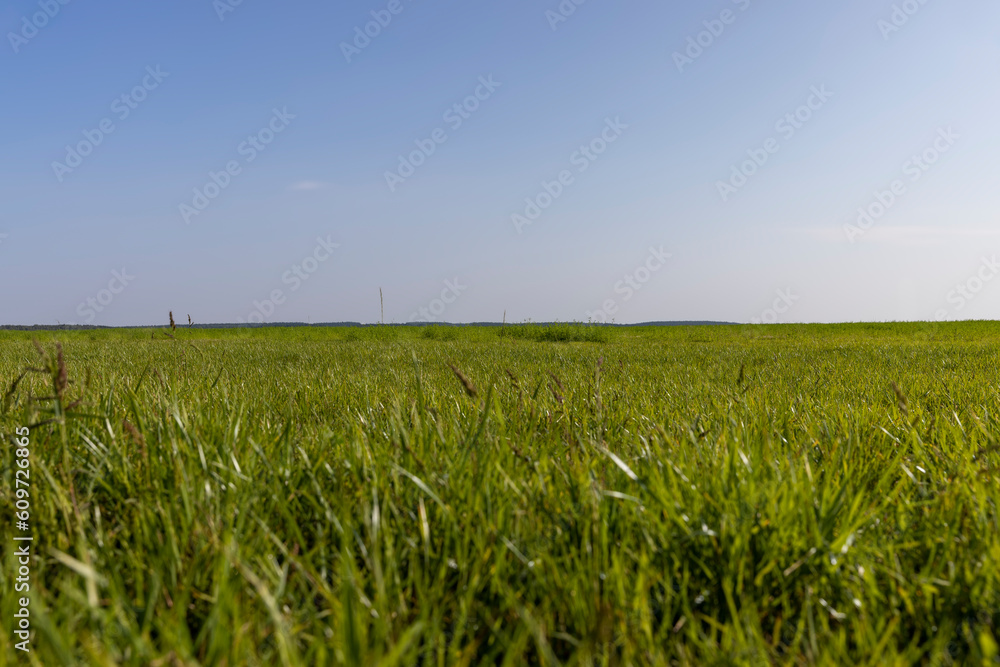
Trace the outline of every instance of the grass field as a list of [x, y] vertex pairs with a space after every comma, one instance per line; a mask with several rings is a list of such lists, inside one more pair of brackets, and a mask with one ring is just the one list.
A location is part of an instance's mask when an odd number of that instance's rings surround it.
[[[1000, 323], [606, 329], [582, 327], [430, 328], [177, 330], [174, 339], [151, 329], [46, 333], [0, 332], [0, 430], [4, 435], [0, 529], [0, 664], [189, 665], [324, 665], [997, 664], [1000, 633]], [[30, 430], [31, 651], [15, 650], [15, 503], [15, 428]]]

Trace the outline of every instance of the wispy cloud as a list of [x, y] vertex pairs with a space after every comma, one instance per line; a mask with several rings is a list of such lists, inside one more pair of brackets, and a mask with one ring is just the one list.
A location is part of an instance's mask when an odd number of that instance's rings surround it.
[[[900, 226], [874, 226], [865, 233], [865, 243], [886, 243], [900, 245], [926, 245], [948, 240], [1000, 237], [1000, 229], [992, 228], [974, 228], [898, 225]], [[806, 235], [816, 240], [831, 243], [850, 243], [849, 239], [842, 227], [813, 227], [811, 228], [785, 228], [786, 232]]]
[[292, 191], [309, 191], [324, 190], [330, 188], [329, 184], [318, 181], [303, 181], [290, 185], [288, 189]]

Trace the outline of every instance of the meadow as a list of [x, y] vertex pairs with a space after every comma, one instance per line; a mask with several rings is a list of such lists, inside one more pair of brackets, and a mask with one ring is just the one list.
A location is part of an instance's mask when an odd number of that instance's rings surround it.
[[[999, 664], [1000, 616], [1000, 323], [609, 328], [587, 326], [292, 328], [0, 332], [0, 490], [0, 665], [622, 665]], [[30, 654], [15, 649], [16, 578], [16, 429], [30, 426]]]

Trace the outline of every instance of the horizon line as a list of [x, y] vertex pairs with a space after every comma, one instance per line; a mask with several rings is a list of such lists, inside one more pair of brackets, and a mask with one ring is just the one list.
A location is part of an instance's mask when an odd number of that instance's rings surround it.
[[[956, 324], [973, 322], [986, 323], [1000, 322], [992, 319], [942, 320], [928, 320], [839, 321], [835, 322], [784, 322], [764, 323], [703, 320], [650, 321], [637, 323], [591, 322], [532, 321], [507, 323], [486, 321], [468, 322], [442, 322], [366, 323], [351, 321], [308, 323], [310, 322], [216, 323], [179, 325], [179, 329], [297, 328], [302, 327], [343, 328], [396, 327], [426, 327], [430, 326], [463, 327], [545, 326], [564, 325], [621, 328], [656, 327], [741, 326], [797, 326], [874, 324], [878, 325], [901, 324]], [[27, 325], [5, 324], [0, 326], [0, 331], [99, 330], [156, 329], [170, 329], [170, 324], [127, 325], [59, 324], [52, 325], [42, 324]]]

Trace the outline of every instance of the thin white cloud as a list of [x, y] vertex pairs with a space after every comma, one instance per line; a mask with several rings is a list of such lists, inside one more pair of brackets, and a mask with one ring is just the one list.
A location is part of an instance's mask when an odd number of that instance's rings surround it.
[[[961, 228], [957, 227], [888, 225], [883, 226], [875, 225], [859, 235], [855, 234], [854, 238], [855, 242], [887, 243], [903, 245], [923, 245], [948, 240], [1000, 237], [1000, 228]], [[803, 234], [820, 241], [832, 243], [850, 243], [850, 237], [843, 227], [812, 227], [810, 228], [785, 228], [787, 232]]]
[[303, 181], [290, 185], [288, 189], [294, 191], [307, 191], [324, 190], [330, 186], [326, 183], [315, 181]]

